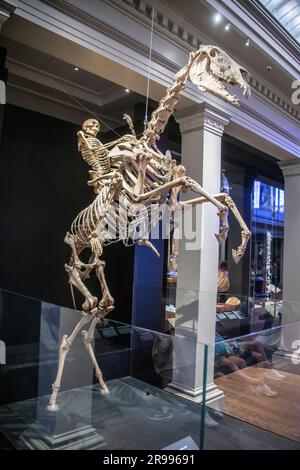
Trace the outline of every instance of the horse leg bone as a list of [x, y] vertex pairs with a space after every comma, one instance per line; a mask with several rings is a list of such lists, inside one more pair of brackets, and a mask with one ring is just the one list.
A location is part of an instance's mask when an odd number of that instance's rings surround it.
[[69, 245], [72, 251], [72, 255], [74, 260], [74, 263], [78, 265], [78, 266], [82, 264], [80, 260], [78, 254], [82, 251], [82, 247], [80, 250], [77, 249], [75, 241], [74, 236], [68, 232], [67, 232], [65, 236], [64, 241], [67, 245]]
[[177, 186], [182, 187], [184, 186], [186, 182], [186, 178], [185, 177], [181, 177], [164, 184], [163, 184], [159, 187], [138, 196], [134, 194], [129, 185], [126, 184], [126, 182], [123, 182], [123, 188], [128, 195], [132, 200], [133, 202], [137, 203], [145, 201], [151, 200], [151, 198], [158, 196], [162, 194], [167, 190], [177, 187]]
[[227, 238], [229, 229], [228, 216], [228, 209], [226, 208], [227, 209], [217, 213], [220, 219], [220, 224], [219, 233], [215, 235], [221, 247], [224, 246], [225, 242]]
[[[183, 201], [179, 201], [177, 206], [179, 207], [182, 206], [182, 207], [186, 205], [193, 205], [200, 204], [204, 203], [209, 202], [207, 198], [202, 196], [203, 197], [199, 197], [188, 200]], [[210, 195], [214, 198], [218, 200], [224, 201], [224, 197], [228, 195], [225, 193], [220, 193], [216, 194]]]
[[227, 210], [227, 208], [215, 198], [200, 186], [201, 185], [191, 178], [187, 177], [186, 180], [186, 187], [194, 192], [201, 194], [203, 196], [218, 208], [219, 212], [222, 212]]
[[[181, 189], [181, 188], [177, 186], [171, 190], [170, 201], [170, 209], [173, 210], [175, 209], [178, 201], [178, 195]], [[173, 169], [173, 176], [177, 178], [180, 177], [185, 176], [186, 172], [186, 170], [184, 166], [182, 165], [176, 165]]]
[[139, 168], [138, 177], [134, 188], [133, 191], [135, 195], [139, 195], [143, 193], [144, 192], [145, 182], [145, 177], [147, 168], [148, 160], [149, 162], [149, 157], [145, 154], [140, 154], [138, 158], [138, 164]]
[[163, 194], [167, 190], [179, 187], [180, 189], [185, 188], [189, 189], [202, 195], [217, 207], [220, 213], [221, 212], [228, 209], [216, 199], [208, 193], [195, 181], [188, 177], [182, 176], [160, 186], [160, 187], [150, 191], [136, 197], [132, 192], [130, 187], [125, 184], [124, 187], [125, 191], [130, 195], [135, 202], [140, 202], [149, 200], [154, 197]]
[[160, 253], [158, 251], [154, 246], [148, 239], [148, 237], [144, 236], [143, 238], [138, 241], [138, 245], [141, 246], [145, 246], [149, 248], [159, 257], [160, 257]]
[[232, 251], [232, 256], [235, 263], [237, 264], [243, 256], [247, 247], [248, 242], [251, 236], [251, 233], [248, 227], [242, 217], [234, 202], [230, 196], [226, 195], [224, 198], [224, 203], [232, 212], [239, 224], [241, 228], [241, 235], [242, 241], [236, 250], [234, 248]]
[[57, 395], [60, 388], [63, 370], [66, 357], [78, 333], [85, 324], [90, 322], [91, 318], [85, 314], [79, 322], [78, 322], [70, 336], [64, 335], [60, 346], [59, 357], [59, 363], [56, 378], [52, 386], [52, 393], [48, 405], [48, 411], [56, 411], [58, 408], [56, 401], [57, 401]]
[[84, 281], [90, 277], [90, 272], [94, 269], [95, 265], [92, 262], [92, 261], [94, 257], [92, 254], [91, 256], [88, 263], [83, 271], [79, 271], [79, 274], [82, 281]]
[[219, 210], [217, 214], [220, 219], [220, 226], [219, 233], [215, 235], [221, 247], [225, 243], [227, 236], [229, 228], [228, 223], [228, 208], [223, 204], [216, 198], [203, 189], [198, 183], [190, 178], [187, 178], [188, 182], [187, 183], [188, 188], [195, 192], [202, 194], [207, 200], [216, 206]]
[[[233, 214], [238, 222], [242, 230], [241, 234], [242, 238], [242, 242], [240, 246], [235, 250], [233, 250], [232, 255], [235, 263], [238, 263], [242, 257], [246, 249], [249, 240], [251, 236], [251, 233], [238, 210], [232, 198], [225, 193], [220, 193], [211, 196], [220, 201], [231, 210]], [[182, 208], [187, 205], [191, 205], [200, 204], [204, 203], [208, 201], [206, 197], [198, 197], [200, 198], [195, 198], [187, 201], [183, 201], [178, 203], [178, 207]]]
[[95, 370], [95, 374], [99, 382], [100, 386], [100, 393], [102, 394], [106, 394], [110, 393], [103, 379], [102, 373], [99, 367], [98, 363], [96, 359], [92, 345], [92, 342], [94, 338], [94, 334], [95, 328], [100, 319], [99, 317], [95, 317], [92, 321], [92, 322], [88, 331], [84, 330], [82, 331], [82, 335], [84, 343], [85, 346], [90, 356]]
[[101, 260], [98, 259], [95, 269], [96, 275], [99, 281], [101, 289], [102, 295], [102, 297], [99, 303], [100, 310], [101, 309], [105, 311], [105, 315], [102, 316], [105, 316], [110, 311], [114, 309], [114, 299], [110, 293], [110, 292], [107, 285], [106, 279], [104, 273], [105, 262]]
[[98, 298], [92, 295], [83, 282], [81, 278], [80, 268], [77, 267], [73, 264], [71, 264], [72, 259], [69, 264], [65, 264], [65, 269], [68, 274], [69, 278], [69, 282], [78, 289], [85, 298], [85, 300], [82, 306], [83, 311], [86, 312], [92, 311], [97, 305], [98, 301]]

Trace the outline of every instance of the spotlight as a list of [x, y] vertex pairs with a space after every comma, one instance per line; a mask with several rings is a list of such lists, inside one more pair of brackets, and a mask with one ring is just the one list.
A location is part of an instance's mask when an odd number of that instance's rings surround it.
[[225, 31], [229, 31], [230, 29], [230, 24], [228, 23], [225, 27]]
[[248, 38], [245, 43], [245, 46], [248, 47], [250, 46], [250, 39]]
[[130, 93], [130, 89], [126, 88], [125, 89], [125, 93], [128, 93], [126, 94]]
[[79, 69], [76, 65], [76, 67], [74, 67], [74, 71], [79, 71]]
[[214, 16], [214, 20], [215, 24], [219, 24], [221, 22], [222, 18], [222, 16], [218, 13], [217, 12]]

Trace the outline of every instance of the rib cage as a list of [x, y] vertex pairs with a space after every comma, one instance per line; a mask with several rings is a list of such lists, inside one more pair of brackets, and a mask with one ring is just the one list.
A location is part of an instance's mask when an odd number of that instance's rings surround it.
[[[122, 240], [126, 246], [134, 243], [137, 239], [137, 227], [139, 227], [139, 236], [145, 235], [143, 227], [148, 227], [148, 232], [151, 228], [150, 223], [150, 214], [153, 216], [153, 212], [150, 205], [158, 200], [154, 199], [145, 203], [145, 209], [135, 215], [129, 212], [129, 219], [127, 212], [134, 204], [127, 191], [133, 191], [138, 175], [139, 168], [133, 153], [131, 158], [127, 157], [120, 162], [113, 163], [109, 166], [111, 171], [115, 170], [123, 176], [124, 185], [127, 190], [122, 188], [116, 195], [109, 184], [104, 184], [93, 202], [86, 208], [80, 212], [71, 225], [71, 232], [74, 236], [78, 244], [82, 246], [89, 246], [91, 234], [96, 232], [103, 246], [112, 243]], [[164, 182], [168, 182], [171, 178], [170, 163], [162, 165], [162, 154], [158, 153], [157, 149], [150, 148], [154, 157], [148, 163], [145, 176], [145, 192], [153, 189]], [[114, 215], [116, 215], [117, 224], [115, 222]], [[146, 150], [149, 151], [148, 145]], [[160, 198], [160, 203], [163, 202]]]
[[91, 166], [94, 171], [99, 171], [103, 174], [109, 173], [110, 169], [110, 161], [107, 155], [108, 153], [106, 149], [101, 148], [101, 143], [97, 138], [93, 137], [87, 137], [86, 140], [91, 148], [88, 148], [85, 143], [81, 144], [81, 153], [84, 160]]

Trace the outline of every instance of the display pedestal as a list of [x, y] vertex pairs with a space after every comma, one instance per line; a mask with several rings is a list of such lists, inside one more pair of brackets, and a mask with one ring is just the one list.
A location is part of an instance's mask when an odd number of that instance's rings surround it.
[[61, 392], [58, 396], [59, 411], [52, 412], [47, 409], [49, 395], [7, 405], [0, 406], [0, 429], [16, 449], [59, 450], [81, 450], [158, 449], [162, 449], [189, 436], [199, 447], [201, 427], [201, 407], [131, 377], [124, 377], [106, 382], [111, 393], [104, 396], [100, 394], [98, 386], [88, 386]]
[[[203, 387], [197, 389], [193, 389], [185, 387], [180, 384], [177, 385], [174, 381], [167, 388], [166, 390], [177, 395], [181, 397], [192, 401], [196, 403], [201, 404], [203, 400]], [[213, 402], [217, 402], [220, 407], [222, 408], [223, 399], [225, 394], [213, 383], [206, 386], [206, 403], [211, 405]], [[213, 408], [215, 406], [210, 406]]]

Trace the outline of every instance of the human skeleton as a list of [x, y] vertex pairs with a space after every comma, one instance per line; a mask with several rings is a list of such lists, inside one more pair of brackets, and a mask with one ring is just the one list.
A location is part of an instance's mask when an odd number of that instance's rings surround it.
[[[232, 252], [234, 261], [238, 263], [244, 253], [251, 234], [233, 201], [226, 193], [210, 195], [195, 181], [186, 175], [185, 168], [171, 159], [169, 153], [163, 155], [155, 144], [171, 116], [189, 77], [202, 91], [208, 91], [234, 104], [238, 104], [238, 99], [227, 90], [226, 84], [240, 85], [246, 97], [250, 96], [250, 88], [246, 80], [248, 73], [219, 48], [212, 46], [201, 46], [198, 51], [190, 53], [188, 63], [174, 77], [173, 82], [155, 110], [141, 138], [136, 137], [131, 120], [128, 115], [124, 116], [132, 132], [109, 144], [104, 145], [96, 138], [101, 126], [94, 118], [83, 122], [82, 130], [78, 132], [78, 148], [83, 158], [91, 167], [89, 184], [97, 195], [93, 203], [77, 215], [63, 241], [71, 247], [71, 258], [65, 266], [71, 288], [76, 287], [85, 298], [82, 308], [82, 317], [71, 334], [63, 336], [59, 354], [59, 365], [48, 408], [53, 411], [57, 409], [57, 395], [60, 387], [65, 358], [73, 343], [76, 336], [84, 325], [90, 324], [89, 329], [82, 331], [83, 340], [94, 366], [102, 394], [109, 393], [93, 351], [92, 344], [96, 325], [114, 308], [114, 300], [108, 289], [104, 273], [104, 261], [100, 258], [105, 244], [123, 239], [120, 229], [112, 235], [110, 231], [110, 210], [114, 210], [119, 223], [122, 217], [123, 211], [130, 212], [133, 226], [137, 227], [140, 222], [138, 207], [141, 203], [147, 208], [154, 204], [167, 204], [172, 211], [182, 208], [187, 204], [199, 204], [210, 202], [217, 207], [220, 220], [220, 231], [216, 236], [220, 244], [224, 243], [227, 237], [228, 228], [227, 213], [229, 207], [240, 225], [242, 241], [239, 247]], [[100, 300], [91, 294], [84, 283], [94, 270], [100, 284], [102, 296]], [[159, 254], [148, 238], [148, 232], [141, 229], [137, 243], [148, 247]], [[179, 192], [188, 190], [198, 193], [198, 197], [184, 202], [178, 201]], [[90, 249], [91, 255], [88, 263], [81, 262], [79, 255], [84, 249]]]

